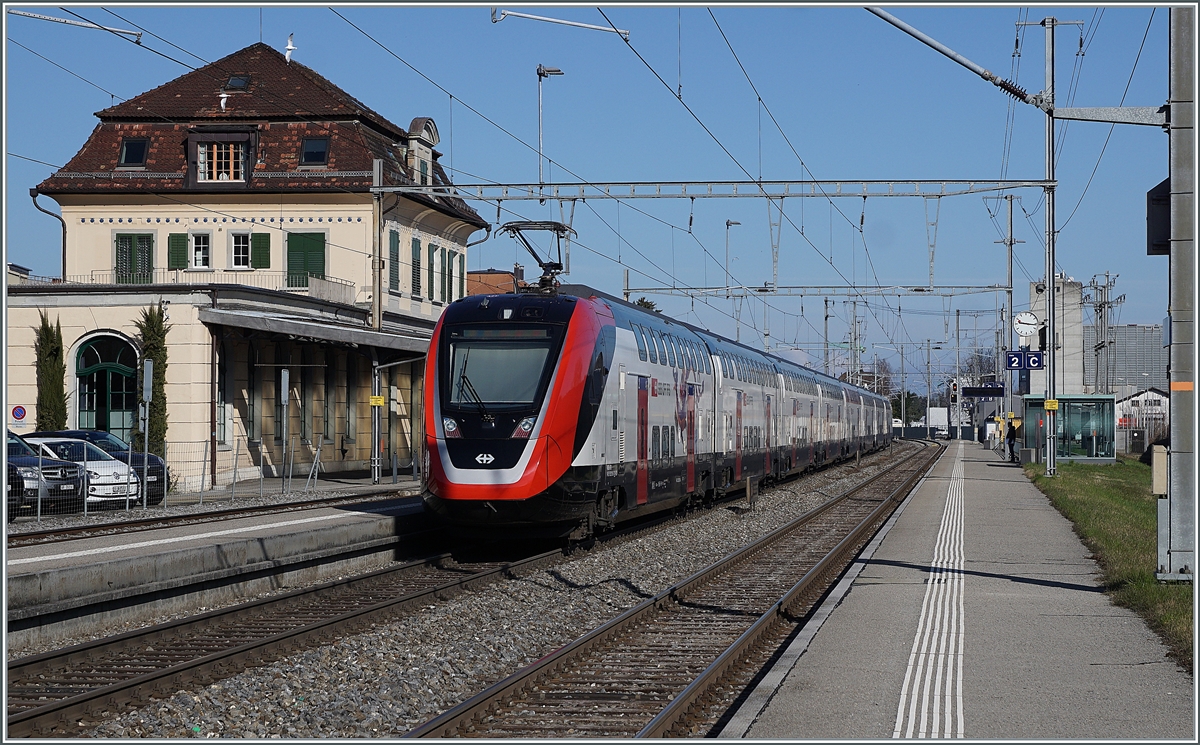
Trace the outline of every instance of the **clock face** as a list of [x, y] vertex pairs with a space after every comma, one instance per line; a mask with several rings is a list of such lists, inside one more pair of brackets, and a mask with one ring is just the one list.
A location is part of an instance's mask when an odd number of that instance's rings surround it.
[[1014, 329], [1020, 336], [1030, 336], [1037, 332], [1039, 321], [1036, 315], [1028, 310], [1017, 314], [1014, 318]]

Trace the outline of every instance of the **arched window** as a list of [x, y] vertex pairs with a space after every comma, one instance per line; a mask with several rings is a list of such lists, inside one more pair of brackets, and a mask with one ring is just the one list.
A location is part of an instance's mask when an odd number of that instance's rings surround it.
[[97, 337], [85, 343], [77, 354], [76, 374], [78, 379], [78, 428], [107, 431], [128, 442], [133, 425], [137, 407], [136, 384], [137, 353], [133, 346], [119, 337], [106, 335]]

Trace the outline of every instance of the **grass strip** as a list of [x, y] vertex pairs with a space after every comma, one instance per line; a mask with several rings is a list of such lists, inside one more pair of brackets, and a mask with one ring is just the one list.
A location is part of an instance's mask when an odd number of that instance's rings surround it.
[[1025, 474], [1039, 490], [1046, 494], [1055, 508], [1073, 523], [1075, 532], [1092, 552], [1102, 570], [1105, 590], [1116, 604], [1129, 609], [1141, 616], [1170, 649], [1170, 653], [1189, 674], [1193, 674], [1193, 586], [1189, 583], [1161, 583], [1155, 577], [1157, 566], [1157, 497], [1151, 494], [1151, 468], [1135, 459], [1121, 457], [1114, 465], [1095, 465], [1059, 462], [1055, 479], [1046, 479], [1043, 465], [1026, 464]]

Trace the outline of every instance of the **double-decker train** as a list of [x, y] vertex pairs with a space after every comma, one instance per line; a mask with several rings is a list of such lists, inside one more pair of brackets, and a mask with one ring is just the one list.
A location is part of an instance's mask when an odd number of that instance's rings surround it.
[[468, 296], [448, 305], [433, 334], [427, 362], [424, 408], [424, 466], [427, 508], [453, 524], [492, 535], [537, 534], [583, 538], [631, 518], [678, 507], [744, 487], [748, 480], [774, 480], [889, 445], [891, 438], [891, 407], [881, 396], [584, 286], [564, 285], [551, 292]]

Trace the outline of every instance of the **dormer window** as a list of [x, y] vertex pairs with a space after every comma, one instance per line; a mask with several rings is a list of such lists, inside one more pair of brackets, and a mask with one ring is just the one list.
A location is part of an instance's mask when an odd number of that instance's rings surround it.
[[313, 166], [326, 165], [328, 161], [329, 138], [305, 138], [303, 142], [301, 156], [300, 165], [305, 166]]
[[147, 138], [124, 138], [121, 143], [118, 165], [120, 167], [133, 167], [144, 166], [147, 158], [149, 141]]
[[249, 75], [233, 75], [228, 80], [225, 86], [225, 90], [247, 90], [250, 79]]
[[244, 181], [244, 165], [245, 141], [241, 142], [198, 142], [197, 153], [197, 181]]

